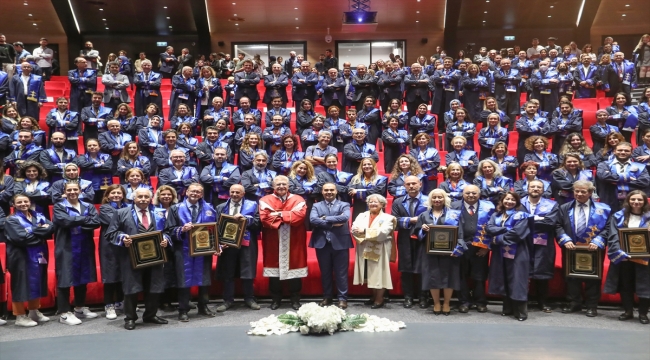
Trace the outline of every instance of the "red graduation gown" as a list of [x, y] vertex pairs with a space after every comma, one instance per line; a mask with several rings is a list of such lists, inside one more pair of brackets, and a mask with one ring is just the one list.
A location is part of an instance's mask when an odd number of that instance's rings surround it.
[[[263, 276], [268, 277], [278, 277], [282, 280], [307, 277], [307, 241], [306, 236], [307, 232], [304, 223], [307, 208], [304, 200], [301, 196], [289, 194], [284, 204], [274, 193], [260, 198], [260, 218], [263, 226], [262, 230], [263, 252]], [[283, 217], [270, 216], [274, 212], [281, 212]]]

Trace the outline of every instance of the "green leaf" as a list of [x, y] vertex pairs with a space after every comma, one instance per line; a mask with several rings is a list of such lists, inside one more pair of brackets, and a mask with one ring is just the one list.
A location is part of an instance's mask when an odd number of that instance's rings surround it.
[[304, 323], [298, 316], [286, 314], [285, 314], [277, 316], [278, 320], [284, 324], [292, 326], [299, 326], [297, 327], [304, 325]]
[[352, 315], [344, 318], [340, 326], [340, 328], [347, 329], [353, 329], [358, 327], [366, 322], [366, 318], [360, 315]]

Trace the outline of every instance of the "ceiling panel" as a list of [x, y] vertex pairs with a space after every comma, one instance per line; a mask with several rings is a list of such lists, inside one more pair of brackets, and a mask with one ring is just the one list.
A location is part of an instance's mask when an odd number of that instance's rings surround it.
[[[342, 27], [343, 12], [349, 11], [349, 0], [339, 0], [321, 1], [311, 0], [307, 1], [293, 0], [273, 1], [263, 0], [239, 0], [221, 1], [208, 1], [208, 12], [212, 33], [257, 33], [262, 34], [270, 32], [311, 33], [326, 33], [328, 27], [333, 32], [339, 32]], [[399, 33], [416, 31], [441, 30], [444, 24], [445, 0], [371, 0], [369, 10], [378, 12], [377, 17], [378, 26], [373, 32]], [[243, 18], [243, 21], [231, 21], [232, 18]]]
[[624, 27], [644, 24], [646, 29], [646, 34], [650, 29], [650, 4], [648, 0], [602, 0], [593, 24], [594, 27]]
[[153, 33], [164, 35], [174, 33], [183, 33], [196, 32], [195, 24], [189, 2], [185, 1], [157, 0], [101, 0], [97, 1], [79, 0], [71, 0], [81, 31], [85, 33]]
[[41, 37], [55, 38], [61, 36], [65, 36], [65, 34], [51, 0], [14, 0], [10, 1], [4, 0], [1, 6], [2, 19], [0, 32], [7, 34], [7, 42], [24, 41], [28, 38], [33, 42]]
[[459, 28], [515, 29], [520, 28], [554, 28], [575, 27], [576, 22], [582, 0], [541, 1], [523, 0], [462, 0], [459, 22]]

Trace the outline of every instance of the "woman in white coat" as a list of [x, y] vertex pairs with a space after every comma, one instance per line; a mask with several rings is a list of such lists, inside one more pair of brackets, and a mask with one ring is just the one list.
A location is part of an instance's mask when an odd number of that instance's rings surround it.
[[390, 266], [391, 253], [394, 249], [394, 230], [396, 226], [396, 217], [382, 212], [388, 202], [382, 195], [374, 194], [367, 197], [368, 211], [359, 214], [353, 223], [351, 228], [353, 236], [357, 242], [354, 272], [354, 285], [360, 285], [367, 284], [368, 288], [373, 289], [373, 295], [366, 305], [371, 305], [373, 310], [384, 306], [383, 296], [386, 289], [392, 289]]

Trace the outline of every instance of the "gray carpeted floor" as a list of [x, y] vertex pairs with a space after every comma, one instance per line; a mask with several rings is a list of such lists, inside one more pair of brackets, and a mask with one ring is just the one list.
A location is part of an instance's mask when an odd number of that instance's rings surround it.
[[[495, 303], [488, 306], [489, 312], [481, 314], [473, 310], [464, 315], [453, 310], [450, 316], [434, 316], [430, 308], [425, 310], [416, 306], [411, 309], [404, 309], [400, 300], [394, 300], [381, 309], [373, 310], [359, 302], [351, 302], [347, 312], [353, 314], [368, 313], [398, 321], [403, 321], [408, 324], [421, 323], [491, 324], [517, 324], [521, 326], [540, 326], [615, 330], [650, 333], [650, 325], [641, 325], [635, 315], [635, 319], [623, 322], [616, 319], [622, 311], [617, 308], [600, 308], [598, 318], [588, 318], [583, 313], [562, 314], [557, 307], [552, 314], [543, 313], [533, 307], [529, 308], [529, 319], [521, 324], [511, 317], [501, 317], [501, 304]], [[4, 326], [0, 326], [0, 342], [42, 338], [118, 332], [124, 332], [122, 315], [111, 321], [105, 319], [102, 310], [99, 318], [84, 320], [82, 325], [70, 326], [58, 323], [58, 316], [52, 315], [50, 322], [31, 328], [20, 328], [13, 325], [13, 319]], [[289, 302], [284, 302], [280, 310], [270, 311], [268, 302], [260, 302], [262, 309], [258, 311], [250, 310], [239, 301], [236, 307], [213, 318], [203, 317], [196, 314], [196, 309], [190, 312], [190, 322], [182, 323], [178, 321], [176, 312], [159, 312], [159, 315], [170, 321], [168, 325], [139, 324], [135, 331], [145, 331], [155, 329], [174, 329], [229, 326], [248, 326], [251, 321], [255, 321], [272, 314], [278, 315], [290, 310]], [[214, 309], [218, 303], [209, 305]], [[648, 338], [650, 344], [650, 334]]]

